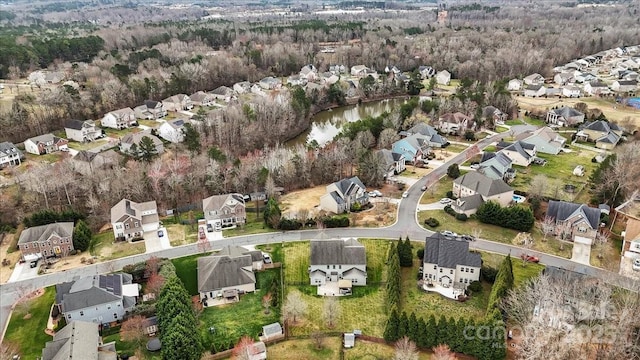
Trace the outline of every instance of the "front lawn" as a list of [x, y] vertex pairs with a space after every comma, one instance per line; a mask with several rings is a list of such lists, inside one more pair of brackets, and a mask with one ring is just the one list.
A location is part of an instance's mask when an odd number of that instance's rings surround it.
[[458, 153], [465, 151], [470, 145], [455, 144], [451, 144], [444, 148], [444, 150], [449, 152]]
[[5, 341], [16, 346], [18, 348], [23, 359], [38, 359], [42, 354], [42, 350], [45, 346], [46, 342], [52, 340], [51, 336], [47, 335], [44, 331], [46, 328], [50, 310], [55, 298], [55, 287], [48, 287], [41, 296], [29, 301], [27, 305], [20, 305], [14, 310], [6, 330]]
[[506, 127], [498, 125], [497, 127], [496, 125], [495, 132], [500, 133], [508, 132], [510, 129]]
[[254, 214], [251, 215], [247, 217], [247, 222], [243, 225], [227, 230], [223, 229], [222, 233], [224, 237], [230, 237], [262, 233], [273, 232], [278, 231], [270, 228], [264, 224], [264, 220], [262, 218], [256, 219]]
[[439, 181], [432, 185], [425, 191], [420, 200], [420, 204], [428, 204], [436, 202], [445, 197], [448, 191], [452, 191], [453, 181], [454, 180], [445, 175], [444, 177], [439, 180]]
[[[218, 351], [233, 347], [242, 336], [246, 335], [257, 340], [263, 326], [280, 321], [280, 309], [271, 308], [269, 314], [265, 314], [262, 304], [262, 297], [268, 292], [273, 281], [280, 281], [280, 269], [272, 269], [256, 273], [256, 292], [242, 295], [239, 302], [220, 306], [205, 308], [199, 318], [199, 325], [198, 330], [202, 337], [205, 351], [211, 350]], [[215, 333], [209, 332], [211, 327], [215, 327]]]
[[69, 148], [74, 149], [79, 151], [84, 150], [89, 150], [103, 145], [107, 143], [108, 141], [104, 139], [100, 139], [95, 141], [82, 143], [80, 142], [70, 141], [68, 145]]
[[[385, 359], [394, 359], [395, 350], [394, 346], [390, 345], [375, 343], [357, 339], [353, 348], [349, 349], [344, 349], [344, 360], [362, 360]], [[427, 352], [420, 352], [418, 359], [421, 360], [428, 360], [432, 358]]]
[[[512, 255], [512, 265], [514, 277], [514, 282], [515, 286], [519, 286], [524, 283], [525, 283], [530, 279], [537, 277], [545, 267], [544, 265], [531, 263], [525, 263], [519, 258], [517, 254]], [[495, 269], [499, 269], [500, 265], [506, 256], [492, 253], [481, 252], [482, 256], [483, 265], [489, 266]]]
[[199, 294], [197, 286], [197, 259], [202, 256], [206, 256], [208, 254], [197, 254], [189, 256], [173, 259], [171, 261], [176, 269], [176, 273], [191, 296]]
[[89, 248], [89, 253], [93, 256], [97, 256], [101, 261], [105, 261], [144, 253], [146, 249], [144, 240], [131, 243], [124, 241], [115, 242], [115, 238], [112, 231], [106, 231], [101, 233], [93, 235]]
[[310, 339], [300, 339], [284, 341], [273, 345], [268, 346], [267, 352], [269, 358], [281, 360], [336, 360], [340, 359], [340, 353], [342, 345], [342, 339], [339, 337], [326, 337], [323, 342], [323, 349], [317, 349], [315, 343]]

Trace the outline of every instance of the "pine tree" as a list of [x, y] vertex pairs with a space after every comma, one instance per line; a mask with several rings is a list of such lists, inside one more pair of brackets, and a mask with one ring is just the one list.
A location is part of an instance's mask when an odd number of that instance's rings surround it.
[[78, 251], [84, 251], [88, 248], [91, 241], [92, 236], [92, 232], [88, 226], [83, 220], [79, 220], [76, 224], [73, 231], [72, 240], [74, 249]]
[[427, 337], [428, 336], [427, 331], [427, 325], [423, 318], [420, 318], [417, 322], [416, 340], [415, 341], [418, 347], [422, 348], [423, 349], [429, 348], [429, 343]]
[[450, 333], [450, 328], [449, 323], [447, 319], [444, 315], [441, 315], [440, 319], [438, 320], [436, 332], [436, 346], [442, 344], [448, 344], [449, 337]]
[[425, 345], [424, 347], [429, 349], [433, 347], [438, 345], [437, 340], [438, 342], [438, 335], [437, 333], [438, 329], [438, 325], [436, 322], [435, 316], [432, 314], [426, 323], [425, 334]]
[[391, 314], [388, 320], [384, 331], [383, 338], [388, 342], [395, 342], [398, 338], [398, 330], [399, 320], [398, 315], [396, 310], [394, 309]]
[[416, 343], [417, 343], [418, 331], [418, 321], [416, 316], [414, 312], [412, 312], [408, 319], [408, 325], [406, 334], [410, 339]]
[[409, 238], [407, 236], [406, 241], [403, 242], [402, 239], [399, 239], [397, 249], [401, 268], [402, 267], [413, 267], [413, 261], [411, 245]]
[[496, 279], [492, 287], [491, 293], [489, 297], [488, 305], [487, 310], [487, 314], [490, 314], [495, 308], [499, 308], [499, 304], [501, 300], [513, 286], [514, 282], [512, 263], [510, 256], [507, 256], [501, 264], [497, 274]]
[[158, 155], [158, 151], [155, 144], [151, 138], [147, 136], [143, 136], [140, 141], [138, 155], [139, 153], [139, 159], [145, 162], [149, 163]]
[[403, 310], [402, 314], [399, 319], [398, 328], [398, 338], [401, 338], [408, 335], [407, 330], [408, 332], [408, 322], [409, 322], [407, 314]]

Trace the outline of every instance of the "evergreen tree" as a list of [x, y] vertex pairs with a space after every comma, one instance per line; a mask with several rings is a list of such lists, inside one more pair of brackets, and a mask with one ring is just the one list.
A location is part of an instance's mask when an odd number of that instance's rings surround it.
[[184, 141], [186, 145], [188, 150], [193, 153], [200, 153], [201, 149], [200, 137], [200, 133], [195, 129], [191, 123], [186, 123], [184, 126]]
[[426, 323], [425, 332], [425, 337], [424, 341], [425, 345], [424, 347], [429, 349], [433, 347], [438, 345], [437, 340], [438, 333], [437, 335], [438, 323], [437, 325], [435, 317], [432, 313]]
[[400, 299], [401, 283], [401, 276], [398, 255], [395, 251], [390, 258], [387, 271], [387, 278], [386, 305], [387, 311], [391, 311], [392, 309], [396, 307]]
[[458, 164], [454, 163], [447, 168], [447, 176], [450, 178], [455, 179], [459, 177], [460, 176], [460, 172]]
[[158, 155], [158, 151], [155, 144], [151, 138], [147, 136], [143, 136], [139, 144], [138, 154], [138, 158], [143, 161], [149, 163]]
[[73, 231], [72, 240], [74, 249], [78, 251], [83, 251], [87, 250], [91, 242], [92, 234], [91, 230], [88, 226], [83, 220], [79, 220], [76, 224]]
[[397, 312], [394, 308], [388, 320], [384, 331], [383, 338], [388, 342], [395, 342], [398, 338], [398, 330], [399, 320]]
[[407, 330], [408, 332], [408, 322], [409, 322], [407, 314], [403, 310], [402, 314], [399, 319], [398, 328], [398, 338], [401, 338], [408, 335]]
[[416, 316], [414, 312], [412, 312], [408, 319], [408, 325], [406, 335], [413, 341], [417, 344], [418, 335], [418, 321]]
[[429, 348], [428, 334], [427, 329], [427, 325], [423, 318], [420, 318], [417, 322], [416, 340], [415, 341], [417, 346], [423, 349]]
[[411, 245], [408, 236], [404, 242], [400, 239], [399, 239], [397, 247], [400, 265], [402, 267], [412, 267], [413, 263], [412, 252]]
[[438, 320], [436, 332], [436, 346], [442, 344], [448, 344], [449, 337], [450, 333], [450, 329], [448, 319], [443, 315], [442, 314], [439, 320]]
[[278, 202], [273, 198], [269, 198], [264, 211], [264, 221], [266, 225], [272, 228], [277, 228], [281, 218], [281, 211], [279, 207]]
[[492, 287], [488, 302], [487, 313], [488, 315], [492, 313], [494, 309], [499, 309], [499, 304], [502, 299], [513, 286], [514, 282], [512, 263], [510, 256], [507, 256], [501, 264], [497, 274], [496, 279]]

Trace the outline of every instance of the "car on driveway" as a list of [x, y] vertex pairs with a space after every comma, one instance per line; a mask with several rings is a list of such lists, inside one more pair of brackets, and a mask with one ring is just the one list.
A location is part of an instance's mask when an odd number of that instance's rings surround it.
[[520, 257], [527, 262], [538, 263], [539, 263], [539, 258], [531, 255], [526, 254], [522, 253]]
[[271, 264], [272, 262], [271, 258], [269, 254], [263, 252], [262, 254], [263, 256], [263, 262], [266, 264]]
[[164, 235], [164, 234], [163, 230], [158, 230], [157, 233], [158, 237], [163, 237]]
[[449, 198], [442, 198], [439, 202], [442, 204], [450, 204], [453, 200]]
[[634, 259], [632, 265], [632, 269], [635, 271], [639, 271], [640, 269], [640, 259]]
[[373, 191], [372, 191], [368, 193], [368, 196], [371, 197], [375, 197], [378, 195]]
[[405, 191], [402, 195], [403, 198], [407, 198], [409, 194], [409, 193]]
[[445, 236], [454, 237], [458, 236], [458, 234], [454, 232], [447, 230], [443, 230], [445, 231], [441, 231], [441, 234]]
[[374, 190], [373, 192], [377, 197], [381, 197], [384, 195], [378, 190]]

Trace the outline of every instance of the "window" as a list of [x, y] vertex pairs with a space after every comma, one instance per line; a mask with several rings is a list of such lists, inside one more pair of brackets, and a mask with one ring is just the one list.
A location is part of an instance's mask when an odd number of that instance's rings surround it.
[[327, 265], [327, 269], [330, 269], [330, 265]]
[[443, 271], [442, 267], [441, 269], [440, 267], [439, 272], [442, 273]]
[[129, 223], [125, 224], [125, 229], [129, 229], [129, 224], [127, 224]]
[[454, 274], [452, 273], [454, 272], [452, 268], [450, 271], [450, 274]]
[[579, 227], [579, 232], [584, 233], [588, 230], [584, 227]]
[[342, 268], [340, 264], [338, 267], [340, 270]]
[[134, 227], [139, 227], [139, 222], [137, 221], [135, 222], [134, 223]]
[[71, 314], [68, 314], [67, 317], [69, 319], [71, 319]]
[[434, 270], [438, 269], [437, 268], [437, 265], [434, 265]]
[[84, 315], [83, 311], [80, 311], [80, 316], [84, 316]]
[[336, 269], [336, 265], [333, 265], [333, 269]]
[[26, 242], [23, 246], [24, 249], [28, 249], [29, 248], [29, 244], [27, 243]]
[[474, 273], [474, 269], [472, 267], [470, 270], [471, 273]]
[[467, 284], [468, 283], [468, 279], [464, 279], [464, 283]]
[[469, 272], [469, 268], [465, 268], [465, 272], [469, 273], [467, 272]]
[[48, 255], [48, 251], [47, 250], [43, 250], [43, 255], [46, 255], [44, 256]]
[[118, 318], [117, 313], [114, 313], [114, 319], [117, 319]]
[[460, 277], [459, 282], [462, 283], [463, 281], [462, 277], [461, 279]]

